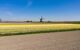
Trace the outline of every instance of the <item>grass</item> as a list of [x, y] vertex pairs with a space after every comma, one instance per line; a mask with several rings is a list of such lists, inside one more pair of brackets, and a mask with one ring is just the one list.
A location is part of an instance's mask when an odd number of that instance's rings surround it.
[[20, 23], [22, 24], [18, 23], [0, 23], [0, 36], [4, 36], [13, 35], [18, 35], [27, 34], [31, 34], [42, 33], [51, 32], [55, 32], [68, 31], [76, 30], [80, 30], [80, 24], [55, 24], [45, 23], [47, 24], [43, 23]]

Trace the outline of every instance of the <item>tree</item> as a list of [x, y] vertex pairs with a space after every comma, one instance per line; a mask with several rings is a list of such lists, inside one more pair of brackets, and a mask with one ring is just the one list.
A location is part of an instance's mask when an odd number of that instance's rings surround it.
[[2, 22], [1, 18], [0, 17], [0, 22]]
[[40, 22], [43, 22], [43, 17], [41, 15]]

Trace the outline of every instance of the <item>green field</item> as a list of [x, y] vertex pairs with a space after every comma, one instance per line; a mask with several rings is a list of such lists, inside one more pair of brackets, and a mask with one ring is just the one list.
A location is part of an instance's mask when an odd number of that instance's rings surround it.
[[55, 24], [45, 23], [47, 24], [43, 23], [44, 24], [40, 23], [0, 23], [0, 35], [11, 35], [20, 34], [24, 34], [25, 33], [26, 34], [33, 33], [46, 32], [50, 32], [63, 31], [76, 30], [80, 30], [80, 24]]

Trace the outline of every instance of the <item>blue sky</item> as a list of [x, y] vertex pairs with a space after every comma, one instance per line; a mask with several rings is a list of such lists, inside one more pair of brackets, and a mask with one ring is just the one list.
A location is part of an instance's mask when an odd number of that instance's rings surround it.
[[59, 21], [79, 21], [80, 19], [80, 0], [0, 0], [0, 18], [2, 18], [4, 20], [22, 20], [20, 21], [25, 20], [31, 20], [38, 21], [41, 15], [42, 17], [43, 15], [44, 20]]

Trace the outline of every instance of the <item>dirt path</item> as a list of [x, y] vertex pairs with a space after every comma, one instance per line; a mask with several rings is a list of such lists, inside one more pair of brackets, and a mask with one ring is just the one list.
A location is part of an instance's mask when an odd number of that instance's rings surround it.
[[73, 31], [69, 32], [64, 32], [50, 33], [42, 34], [38, 34], [24, 35], [10, 36], [4, 37], [0, 37], [0, 50], [80, 50], [80, 31]]

